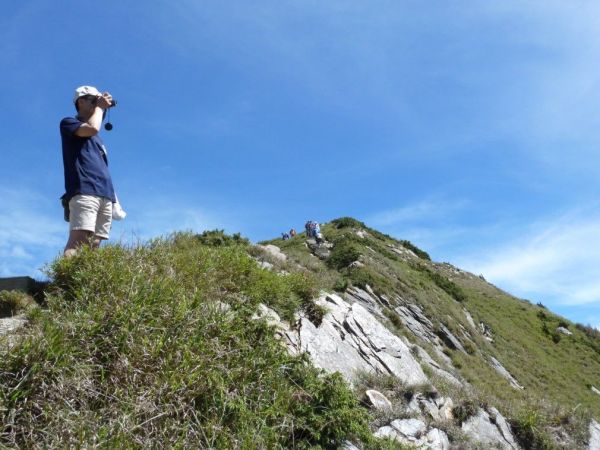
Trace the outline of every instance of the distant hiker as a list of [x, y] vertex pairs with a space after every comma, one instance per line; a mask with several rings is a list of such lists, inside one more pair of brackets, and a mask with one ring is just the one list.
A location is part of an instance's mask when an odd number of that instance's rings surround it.
[[290, 239], [290, 235], [289, 234], [284, 232], [283, 234], [282, 232], [282, 239], [284, 240], [288, 240]]
[[292, 228], [289, 233], [290, 237], [292, 237], [292, 238], [296, 236], [297, 233], [295, 229], [293, 228]]
[[314, 238], [317, 244], [321, 244], [324, 240], [320, 230], [320, 226], [317, 222], [313, 221], [307, 221], [305, 225], [305, 227], [306, 233], [308, 238]]
[[117, 201], [108, 167], [107, 152], [99, 133], [105, 113], [114, 104], [111, 94], [107, 92], [101, 93], [93, 86], [82, 86], [76, 89], [73, 100], [77, 112], [77, 116], [63, 118], [60, 123], [65, 184], [65, 193], [62, 198], [65, 209], [65, 219], [69, 221], [69, 236], [64, 251], [65, 256], [73, 256], [82, 245], [88, 244], [93, 248], [99, 247], [102, 240], [108, 239], [113, 215], [113, 204]]

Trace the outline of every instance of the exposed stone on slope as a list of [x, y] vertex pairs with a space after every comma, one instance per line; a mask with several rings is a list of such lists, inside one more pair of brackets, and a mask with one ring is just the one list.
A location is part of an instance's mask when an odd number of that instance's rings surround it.
[[320, 259], [324, 260], [328, 258], [331, 254], [330, 250], [333, 246], [333, 244], [326, 242], [322, 242], [321, 244], [317, 243], [315, 238], [308, 238], [305, 242], [308, 249], [316, 256]]
[[482, 444], [487, 445], [496, 446], [503, 449], [520, 449], [513, 436], [510, 427], [502, 415], [494, 408], [490, 408], [490, 412], [480, 409], [476, 415], [470, 418], [462, 424], [462, 431], [466, 434], [473, 440]]
[[593, 392], [597, 394], [600, 395], [600, 390], [595, 387], [596, 386], [591, 386], [592, 393]]
[[426, 365], [433, 371], [435, 375], [439, 376], [452, 384], [456, 386], [465, 386], [469, 384], [465, 381], [461, 382], [458, 378], [448, 371], [443, 368], [423, 349], [417, 345], [413, 345], [412, 349], [416, 352], [421, 363]]
[[508, 380], [510, 384], [513, 388], [522, 390], [525, 388], [518, 383], [516, 379], [512, 376], [508, 370], [502, 366], [502, 365], [498, 360], [493, 357], [490, 357], [490, 362], [492, 367], [501, 375]]
[[359, 303], [349, 304], [336, 294], [325, 294], [315, 302], [329, 311], [324, 317], [318, 328], [305, 317], [300, 317], [299, 330], [286, 331], [288, 342], [293, 343], [292, 352], [307, 352], [315, 365], [328, 371], [339, 371], [347, 380], [352, 381], [356, 378], [357, 373], [362, 371], [393, 375], [408, 385], [422, 384], [428, 381], [419, 364], [412, 355], [407, 345], [398, 337], [393, 334]]
[[392, 410], [392, 404], [388, 398], [383, 394], [378, 391], [374, 390], [367, 390], [365, 393], [368, 403], [373, 409], [384, 412]]
[[476, 329], [476, 326], [474, 321], [471, 315], [467, 309], [465, 308], [464, 307], [463, 311], [467, 320], [467, 321], [472, 328], [472, 329]]
[[407, 304], [396, 307], [395, 310], [406, 327], [414, 334], [425, 341], [435, 345], [439, 345], [439, 339], [433, 330], [434, 328], [433, 324], [423, 313], [421, 308], [415, 304]]
[[406, 444], [425, 449], [445, 450], [450, 449], [450, 444], [447, 435], [442, 431], [436, 428], [428, 430], [426, 425], [423, 421], [416, 419], [398, 419], [393, 421], [387, 426], [381, 427], [375, 434], [376, 437], [385, 438], [390, 438], [404, 444]]
[[571, 331], [564, 327], [560, 326], [556, 328], [557, 333], [558, 332], [569, 336], [573, 334]]
[[344, 294], [345, 299], [350, 303], [358, 302], [363, 306], [371, 313], [375, 315], [380, 318], [384, 317], [381, 311], [381, 306], [384, 306], [384, 304], [380, 298], [371, 290], [372, 294], [364, 290], [357, 287], [352, 286], [347, 288]]
[[588, 450], [600, 450], [600, 425], [597, 421], [592, 419], [589, 426], [589, 434], [590, 436], [588, 446]]
[[394, 253], [402, 257], [402, 259], [406, 260], [415, 258], [419, 257], [412, 251], [402, 246], [401, 247], [397, 247], [393, 245], [389, 244], [388, 243], [388, 248]]
[[264, 246], [262, 245], [257, 245], [257, 247], [261, 249], [267, 253], [269, 255], [275, 259], [281, 262], [285, 262], [287, 260], [287, 256], [280, 250], [280, 248], [274, 245], [270, 244]]
[[493, 337], [491, 328], [484, 323], [485, 322], [480, 322], [480, 331], [484, 338], [490, 342], [493, 342]]
[[410, 413], [414, 413], [436, 421], [447, 421], [453, 418], [452, 410], [454, 406], [452, 399], [448, 397], [437, 397], [431, 398], [426, 396], [421, 393], [416, 393], [409, 403], [407, 408]]
[[449, 329], [445, 326], [441, 324], [439, 328], [438, 335], [446, 344], [451, 349], [460, 351], [466, 354], [467, 353], [464, 348], [459, 339], [451, 333]]

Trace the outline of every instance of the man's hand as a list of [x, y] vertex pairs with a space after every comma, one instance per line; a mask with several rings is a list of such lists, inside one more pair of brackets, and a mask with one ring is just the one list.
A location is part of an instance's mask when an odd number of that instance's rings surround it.
[[104, 110], [110, 108], [112, 105], [112, 96], [109, 92], [104, 92], [102, 95], [97, 98], [97, 101], [96, 106]]

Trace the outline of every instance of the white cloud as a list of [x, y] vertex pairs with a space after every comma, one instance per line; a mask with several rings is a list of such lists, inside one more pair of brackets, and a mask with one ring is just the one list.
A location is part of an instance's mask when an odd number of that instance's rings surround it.
[[600, 230], [600, 215], [594, 214], [595, 210], [591, 209], [592, 213], [574, 212], [529, 226], [524, 233], [507, 241], [492, 244], [460, 259], [458, 265], [475, 273], [481, 273], [489, 280], [509, 291], [521, 296], [543, 296], [542, 301], [559, 305], [571, 305], [600, 304], [600, 241], [598, 237]]
[[0, 214], [0, 276], [38, 275], [42, 266], [60, 253], [67, 237], [67, 224], [61, 220], [62, 212], [56, 199], [51, 200], [40, 194], [24, 188], [14, 188], [0, 187], [0, 196], [3, 200], [3, 208]]

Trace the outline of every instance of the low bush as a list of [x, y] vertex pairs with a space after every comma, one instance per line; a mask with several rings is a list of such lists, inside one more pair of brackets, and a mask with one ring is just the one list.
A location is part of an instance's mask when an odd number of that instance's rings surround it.
[[334, 269], [342, 269], [347, 267], [351, 263], [357, 260], [361, 254], [357, 245], [351, 239], [342, 239], [335, 243], [330, 256], [327, 260], [327, 265]]

